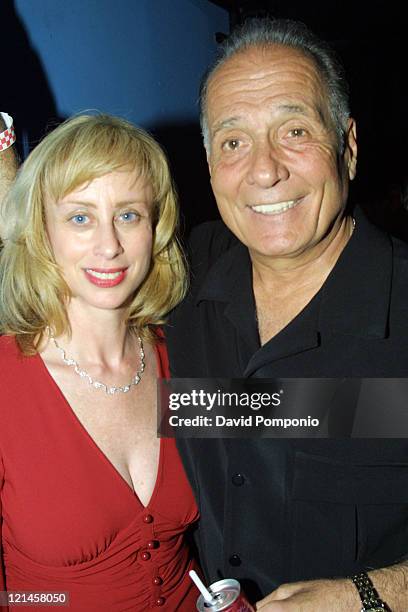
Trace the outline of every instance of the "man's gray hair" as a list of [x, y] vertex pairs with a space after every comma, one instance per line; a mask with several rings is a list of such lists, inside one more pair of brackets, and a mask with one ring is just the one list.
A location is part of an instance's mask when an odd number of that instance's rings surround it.
[[209, 151], [210, 142], [207, 118], [207, 96], [209, 83], [215, 71], [232, 56], [251, 47], [263, 47], [271, 45], [281, 45], [298, 50], [314, 62], [327, 89], [329, 113], [337, 134], [340, 150], [344, 147], [347, 125], [350, 114], [348, 85], [343, 68], [335, 53], [328, 44], [320, 39], [302, 22], [281, 19], [258, 18], [248, 20], [241, 26], [233, 31], [229, 37], [220, 45], [218, 56], [213, 64], [204, 75], [200, 89], [200, 119], [205, 148]]

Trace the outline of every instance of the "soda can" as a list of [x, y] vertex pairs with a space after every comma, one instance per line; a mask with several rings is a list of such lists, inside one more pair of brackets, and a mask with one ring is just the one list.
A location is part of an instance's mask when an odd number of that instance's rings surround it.
[[214, 583], [209, 586], [209, 590], [214, 597], [214, 603], [207, 603], [201, 594], [198, 598], [196, 606], [199, 612], [255, 612], [255, 610], [247, 600], [245, 596], [241, 591], [240, 583], [234, 579], [224, 579]]

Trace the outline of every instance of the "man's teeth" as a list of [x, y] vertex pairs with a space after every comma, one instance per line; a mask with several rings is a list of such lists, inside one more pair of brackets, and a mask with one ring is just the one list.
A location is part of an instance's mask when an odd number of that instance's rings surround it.
[[110, 272], [98, 272], [94, 270], [90, 269], [86, 269], [86, 272], [92, 276], [99, 279], [107, 279], [112, 280], [118, 278], [123, 272], [124, 271]]
[[268, 215], [272, 215], [279, 214], [287, 210], [292, 208], [298, 204], [299, 200], [292, 200], [290, 201], [281, 202], [273, 204], [267, 204], [251, 206], [251, 208], [254, 212], [263, 214]]

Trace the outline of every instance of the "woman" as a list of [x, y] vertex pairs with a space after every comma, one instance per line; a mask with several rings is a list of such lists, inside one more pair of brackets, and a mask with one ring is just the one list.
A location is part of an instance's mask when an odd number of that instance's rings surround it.
[[2, 568], [0, 572], [0, 590], [68, 593], [71, 610], [86, 611], [194, 610], [197, 593], [187, 574], [194, 565], [183, 535], [197, 517], [197, 509], [172, 439], [156, 439], [156, 377], [168, 376], [166, 354], [157, 329], [165, 313], [183, 297], [185, 279], [183, 262], [175, 236], [177, 209], [167, 163], [159, 146], [147, 133], [120, 119], [108, 116], [76, 116], [49, 134], [29, 156], [1, 209], [0, 227], [4, 243], [0, 261], [1, 304], [0, 375], [0, 477], [2, 528]]

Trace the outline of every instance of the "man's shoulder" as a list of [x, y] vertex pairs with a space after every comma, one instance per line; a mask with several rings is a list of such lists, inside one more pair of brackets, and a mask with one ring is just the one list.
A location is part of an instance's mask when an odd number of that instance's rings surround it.
[[396, 238], [392, 237], [393, 252], [392, 273], [392, 284], [391, 288], [392, 302], [392, 310], [395, 311], [400, 312], [399, 317], [400, 320], [406, 328], [406, 322], [408, 315], [408, 244]]
[[191, 262], [193, 267], [203, 265], [209, 267], [224, 253], [240, 242], [237, 239], [222, 221], [211, 221], [200, 224], [193, 229], [190, 235], [188, 243], [188, 250]]
[[394, 260], [397, 267], [403, 271], [408, 271], [408, 243], [404, 242], [396, 237], [391, 237], [393, 248]]

